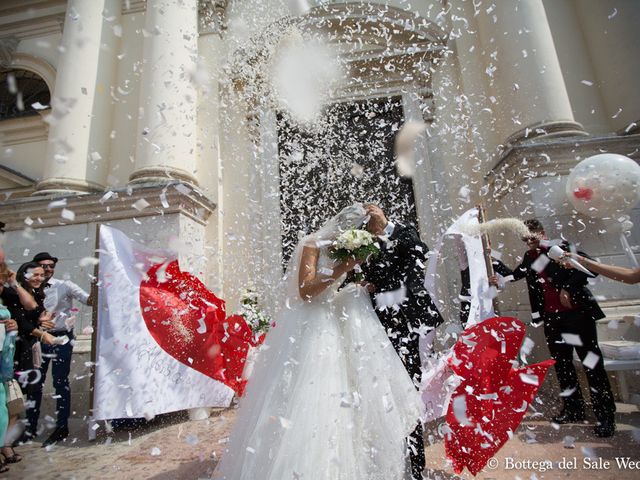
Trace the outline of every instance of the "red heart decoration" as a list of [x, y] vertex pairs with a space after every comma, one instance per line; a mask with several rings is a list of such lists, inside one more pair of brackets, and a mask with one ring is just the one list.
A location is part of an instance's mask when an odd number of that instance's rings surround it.
[[187, 272], [182, 272], [176, 260], [168, 264], [157, 264], [150, 268], [145, 279], [141, 283], [139, 297], [142, 315], [148, 331], [161, 348], [179, 362], [229, 386], [239, 394], [243, 392], [246, 381], [241, 378], [249, 346], [253, 344], [251, 330], [242, 317], [236, 316], [226, 318], [224, 301], [218, 298], [203, 285], [198, 279]]
[[589, 188], [583, 187], [579, 188], [577, 188], [573, 193], [573, 194], [575, 198], [587, 201], [591, 200], [593, 196], [593, 190]]
[[[525, 325], [514, 317], [495, 317], [468, 328], [454, 346], [454, 354], [449, 361], [452, 370], [464, 379], [454, 392], [446, 416], [450, 431], [445, 440], [445, 448], [448, 458], [452, 460], [454, 469], [458, 475], [466, 466], [473, 475], [477, 475], [510, 437], [519, 425], [544, 378], [549, 367], [554, 364], [552, 359], [537, 364], [513, 368], [525, 331]], [[463, 396], [467, 412], [455, 412], [456, 398]], [[461, 416], [466, 416], [464, 425], [460, 423]]]

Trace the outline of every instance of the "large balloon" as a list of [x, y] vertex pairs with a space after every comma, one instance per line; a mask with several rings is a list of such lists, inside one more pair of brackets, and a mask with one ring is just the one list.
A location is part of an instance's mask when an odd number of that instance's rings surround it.
[[609, 153], [592, 156], [582, 161], [575, 166], [568, 177], [566, 188], [566, 193], [574, 208], [579, 212], [595, 218], [600, 218], [625, 213], [632, 209], [640, 199], [640, 167], [634, 160], [622, 155]]

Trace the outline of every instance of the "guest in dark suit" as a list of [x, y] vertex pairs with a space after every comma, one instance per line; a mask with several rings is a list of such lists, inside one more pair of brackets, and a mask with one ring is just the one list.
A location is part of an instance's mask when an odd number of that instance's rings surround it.
[[[592, 406], [597, 420], [594, 432], [598, 437], [609, 437], [615, 433], [615, 403], [597, 339], [596, 321], [606, 317], [587, 286], [588, 275], [580, 271], [566, 268], [562, 265], [549, 259], [546, 254], [550, 248], [543, 241], [548, 239], [542, 225], [536, 218], [525, 222], [530, 231], [530, 235], [522, 239], [529, 246], [522, 262], [512, 273], [514, 282], [526, 277], [532, 313], [532, 324], [543, 324], [547, 344], [552, 357], [556, 361], [555, 369], [562, 393], [563, 410], [551, 420], [559, 424], [584, 421], [585, 415], [585, 406], [573, 360], [574, 347], [583, 365], [590, 389]], [[564, 242], [559, 246], [567, 252], [571, 250], [570, 243]], [[490, 281], [495, 284], [497, 280], [494, 276]]]
[[[390, 339], [417, 387], [421, 380], [421, 365], [419, 351], [419, 330], [422, 326], [432, 330], [444, 321], [426, 290], [424, 283], [428, 247], [420, 240], [417, 230], [413, 227], [389, 222], [381, 209], [375, 205], [367, 205], [366, 209], [370, 217], [366, 228], [381, 239], [381, 255], [363, 264], [361, 268], [377, 314]], [[425, 466], [422, 424], [419, 424], [408, 439], [409, 452], [413, 479], [420, 479]]]

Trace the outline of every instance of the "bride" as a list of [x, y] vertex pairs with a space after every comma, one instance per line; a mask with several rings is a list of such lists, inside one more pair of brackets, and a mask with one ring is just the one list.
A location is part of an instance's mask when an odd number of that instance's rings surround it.
[[281, 290], [285, 298], [275, 317], [275, 324], [258, 356], [244, 397], [240, 402], [235, 425], [214, 477], [235, 480], [342, 479], [347, 480], [370, 479], [391, 480], [405, 477], [406, 438], [413, 430], [423, 412], [423, 405], [416, 389], [375, 314], [368, 295], [363, 287], [351, 284], [338, 291], [346, 274], [356, 266], [356, 261], [336, 262], [328, 256], [329, 247], [340, 232], [357, 227], [367, 219], [363, 205], [355, 204], [344, 209], [315, 233], [302, 239], [291, 258]]

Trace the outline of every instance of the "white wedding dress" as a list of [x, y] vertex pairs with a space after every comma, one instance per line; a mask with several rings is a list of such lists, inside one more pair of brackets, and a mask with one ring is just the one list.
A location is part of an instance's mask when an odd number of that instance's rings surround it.
[[[341, 278], [311, 301], [306, 303], [292, 295], [287, 304], [275, 317], [275, 323], [259, 353], [244, 396], [241, 400], [232, 434], [213, 478], [233, 480], [339, 480], [392, 480], [405, 478], [406, 438], [414, 429], [423, 413], [424, 406], [418, 393], [373, 310], [369, 296], [363, 288], [352, 284], [338, 292]], [[327, 272], [334, 267], [325, 247], [321, 249], [316, 272]], [[292, 261], [299, 262], [299, 247]]]

